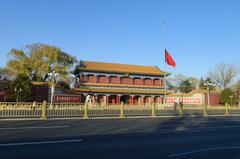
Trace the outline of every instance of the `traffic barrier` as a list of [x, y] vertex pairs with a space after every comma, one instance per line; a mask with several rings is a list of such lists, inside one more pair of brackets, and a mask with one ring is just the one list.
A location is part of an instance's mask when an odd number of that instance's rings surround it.
[[206, 103], [204, 106], [204, 110], [203, 114], [206, 118], [208, 116], [207, 107]]
[[182, 117], [183, 117], [183, 105], [182, 104], [178, 105], [180, 106], [179, 111], [179, 116]]
[[152, 103], [152, 110], [151, 117], [156, 117], [155, 105], [156, 104]]
[[47, 119], [46, 112], [46, 101], [43, 101], [42, 109], [41, 118], [42, 119]]
[[225, 114], [223, 115], [228, 116], [229, 116], [228, 105], [229, 104], [225, 103]]
[[88, 103], [85, 103], [84, 108], [84, 114], [83, 119], [88, 119], [89, 118], [88, 113]]
[[43, 103], [33, 102], [4, 102], [0, 103], [0, 119], [13, 118], [38, 118], [42, 119], [62, 117], [64, 118], [71, 117], [77, 117], [86, 119], [94, 117], [117, 117], [122, 118], [134, 116], [144, 116], [148, 117], [167, 116], [179, 116], [181, 117], [191, 115], [201, 115], [205, 116], [218, 115], [223, 115], [227, 116], [240, 114], [240, 108], [236, 106], [230, 106], [226, 104], [225, 106], [210, 106], [202, 105], [196, 106], [184, 105], [181, 107], [177, 107], [176, 111], [173, 107], [166, 107], [163, 105], [157, 105], [153, 103], [152, 104], [137, 106], [139, 105], [130, 105], [122, 103], [119, 105], [113, 105], [103, 106], [99, 104], [91, 104], [85, 105], [82, 103], [53, 103], [51, 110], [50, 108], [50, 104], [45, 101]]
[[122, 118], [125, 118], [124, 109], [124, 104], [125, 103], [121, 102], [120, 109], [120, 116], [118, 117]]

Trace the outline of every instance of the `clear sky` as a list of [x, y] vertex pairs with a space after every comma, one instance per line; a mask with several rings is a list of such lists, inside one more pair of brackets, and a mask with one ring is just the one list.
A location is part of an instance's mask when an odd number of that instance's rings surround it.
[[240, 1], [235, 0], [37, 0], [1, 0], [0, 11], [0, 66], [4, 66], [7, 59], [7, 54], [11, 48], [23, 48], [26, 44], [30, 44], [38, 42], [50, 44], [58, 46], [63, 50], [75, 56], [80, 60], [88, 60], [147, 65], [156, 65], [163, 69], [164, 64], [162, 46], [163, 39], [162, 28], [162, 21], [166, 21], [166, 35], [167, 49], [176, 61], [177, 65], [175, 69], [167, 66], [167, 71], [198, 77], [206, 76], [209, 70], [215, 67], [216, 64], [224, 62], [224, 63], [239, 64], [240, 40]]

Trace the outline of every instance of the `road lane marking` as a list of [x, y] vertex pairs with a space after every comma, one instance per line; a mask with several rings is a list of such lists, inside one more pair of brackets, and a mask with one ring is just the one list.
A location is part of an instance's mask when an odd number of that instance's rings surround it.
[[217, 120], [219, 121], [197, 121], [200, 123], [218, 123], [231, 122], [240, 122], [240, 120], [224, 120], [226, 121], [222, 120]]
[[77, 142], [81, 142], [84, 140], [80, 139], [76, 139], [72, 140], [62, 140], [50, 141], [46, 141], [30, 142], [26, 142], [16, 143], [12, 143], [0, 144], [0, 147], [13, 146], [17, 146], [32, 145], [36, 145], [45, 144], [49, 144], [64, 143], [70, 143]]
[[30, 127], [6, 127], [0, 128], [0, 130], [15, 130], [30, 129], [49, 129], [64, 128], [68, 128], [71, 126], [66, 125], [64, 126], [44, 126]]
[[182, 152], [184, 153], [179, 153], [168, 155], [169, 158], [178, 157], [192, 154], [197, 153], [209, 151], [221, 150], [228, 149], [240, 149], [240, 146], [235, 146], [237, 147], [213, 147], [202, 149], [192, 151]]

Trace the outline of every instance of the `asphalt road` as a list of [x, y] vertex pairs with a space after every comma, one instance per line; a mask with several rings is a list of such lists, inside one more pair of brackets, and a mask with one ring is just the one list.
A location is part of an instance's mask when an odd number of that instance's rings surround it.
[[230, 159], [240, 159], [240, 117], [221, 117], [195, 118], [183, 118], [129, 119], [113, 119], [81, 120], [77, 119], [69, 120], [49, 120], [17, 121], [0, 121], [0, 159], [10, 158], [25, 159], [31, 158], [35, 159], [56, 158], [68, 158], [93, 159], [97, 158], [106, 159], [140, 158], [149, 159], [149, 158], [174, 159], [182, 158], [187, 159], [201, 159], [205, 158]]

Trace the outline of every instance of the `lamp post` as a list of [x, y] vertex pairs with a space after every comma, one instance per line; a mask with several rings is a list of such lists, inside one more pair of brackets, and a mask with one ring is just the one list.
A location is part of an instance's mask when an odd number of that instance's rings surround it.
[[52, 106], [53, 102], [53, 99], [55, 90], [56, 78], [58, 75], [55, 71], [54, 69], [53, 71], [49, 73], [45, 76], [44, 80], [49, 79], [49, 83], [51, 86], [51, 94], [50, 109], [54, 108], [53, 107], [53, 104]]
[[207, 80], [204, 84], [204, 86], [208, 87], [207, 88], [208, 94], [208, 106], [210, 106], [210, 86], [213, 86], [214, 84], [208, 81]]
[[22, 89], [20, 88], [16, 88], [14, 89], [17, 94], [16, 102], [18, 103], [19, 101], [19, 93], [23, 92], [22, 91]]

